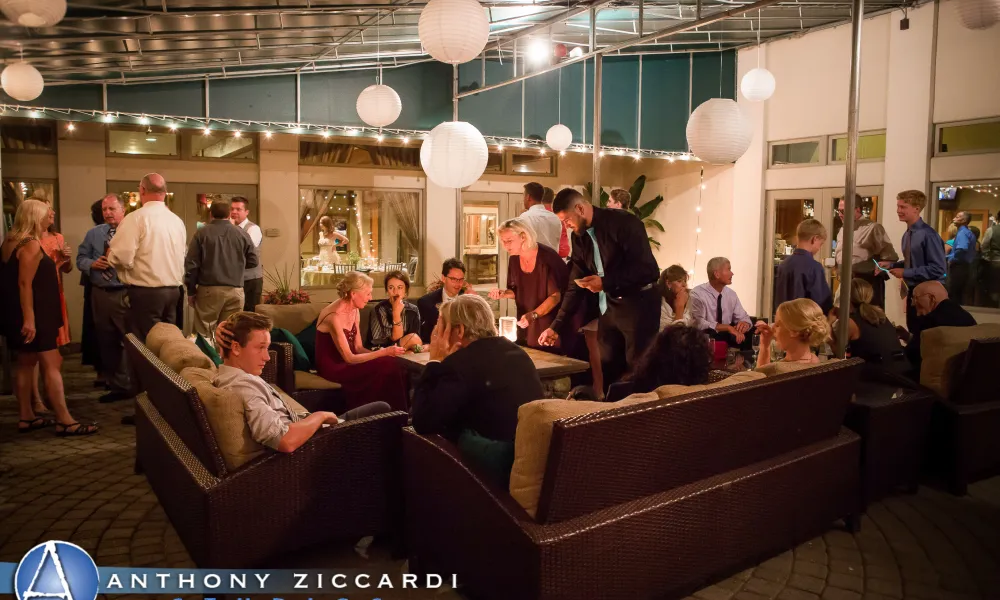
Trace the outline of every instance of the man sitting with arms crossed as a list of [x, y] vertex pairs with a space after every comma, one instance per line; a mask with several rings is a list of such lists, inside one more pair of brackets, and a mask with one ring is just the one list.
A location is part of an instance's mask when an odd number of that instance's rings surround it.
[[216, 387], [231, 391], [243, 398], [244, 414], [252, 436], [258, 443], [280, 452], [293, 452], [308, 441], [322, 426], [371, 416], [392, 411], [386, 402], [373, 402], [346, 412], [341, 419], [331, 412], [321, 412], [296, 414], [286, 405], [278, 391], [260, 377], [269, 358], [270, 332], [273, 323], [270, 318], [253, 312], [237, 312], [230, 317], [216, 329], [217, 343], [222, 350], [224, 362], [220, 367], [213, 383]]

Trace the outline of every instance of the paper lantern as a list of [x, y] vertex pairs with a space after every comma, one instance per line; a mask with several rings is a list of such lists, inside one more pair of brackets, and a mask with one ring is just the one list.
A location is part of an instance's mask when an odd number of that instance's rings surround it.
[[549, 147], [556, 151], [565, 151], [572, 143], [572, 132], [568, 127], [562, 124], [557, 124], [549, 128], [546, 134], [546, 141]]
[[746, 99], [755, 102], [765, 101], [772, 96], [775, 90], [776, 83], [773, 74], [765, 68], [757, 67], [747, 72], [741, 80], [740, 89]]
[[475, 0], [430, 0], [420, 13], [418, 24], [418, 33], [419, 39], [425, 50], [436, 60], [450, 64], [461, 64], [476, 58], [484, 49], [488, 39], [490, 27], [489, 22], [481, 5]]
[[690, 116], [686, 130], [686, 136], [692, 152], [700, 159], [713, 164], [727, 164], [735, 161], [744, 154], [752, 141], [753, 131], [751, 124], [735, 101], [721, 98], [713, 98], [699, 105]]
[[401, 110], [401, 101], [399, 95], [390, 86], [378, 84], [365, 88], [358, 97], [356, 104], [356, 109], [359, 116], [365, 123], [374, 127], [384, 127], [390, 125], [399, 117]]
[[1000, 20], [1000, 0], [957, 0], [957, 8], [960, 20], [965, 28], [972, 30], [978, 30], [990, 28]]
[[7, 66], [0, 74], [0, 85], [8, 96], [20, 101], [32, 101], [42, 93], [44, 86], [43, 78], [37, 69], [25, 62], [19, 62]]
[[66, 0], [0, 0], [0, 10], [12, 22], [25, 27], [46, 27], [55, 25], [65, 16], [67, 5]]
[[472, 184], [480, 178], [485, 170], [488, 158], [488, 148], [485, 140], [479, 131], [472, 125], [466, 122], [456, 121], [441, 123], [432, 130], [422, 144], [420, 155], [421, 164], [428, 177], [438, 186], [450, 188], [462, 188]]

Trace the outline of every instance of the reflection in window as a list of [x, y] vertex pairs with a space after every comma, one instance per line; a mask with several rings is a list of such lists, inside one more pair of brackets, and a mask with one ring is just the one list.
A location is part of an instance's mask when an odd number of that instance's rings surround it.
[[938, 149], [940, 154], [951, 153], [983, 153], [1000, 151], [1000, 121], [962, 125], [942, 126], [939, 130]]
[[421, 169], [419, 156], [420, 146], [397, 146], [386, 144], [368, 144], [360, 142], [344, 141], [321, 142], [302, 140], [299, 146], [299, 157], [302, 164], [349, 166], [374, 166], [386, 168]]
[[501, 150], [500, 152], [490, 152], [488, 155], [488, 160], [485, 172], [490, 173], [504, 173], [504, 154]]
[[60, 216], [58, 203], [55, 192], [55, 182], [47, 182], [16, 180], [4, 180], [2, 203], [4, 233], [12, 229], [14, 217], [19, 206], [25, 199], [35, 199], [51, 203], [56, 212], [57, 229]]
[[[884, 159], [886, 154], [886, 134], [883, 132], [879, 133], [858, 135], [857, 156], [858, 160], [873, 160]], [[837, 137], [832, 139], [832, 162], [842, 162], [846, 161], [847, 149], [847, 138], [846, 137]]]
[[186, 132], [186, 136], [189, 146], [189, 155], [193, 158], [239, 160], [256, 160], [256, 136], [243, 134], [238, 137], [221, 131], [215, 131], [208, 134], [193, 132]]
[[527, 153], [512, 152], [510, 155], [511, 167], [510, 174], [528, 174], [551, 175], [555, 175], [555, 157], [548, 155], [537, 153]]
[[386, 272], [405, 268], [414, 284], [418, 283], [421, 258], [420, 193], [415, 191], [309, 188], [301, 188], [299, 206], [299, 235], [302, 270], [301, 285], [307, 287], [327, 287], [335, 285], [348, 271], [356, 269], [366, 273], [375, 280], [374, 290], [382, 289]]
[[146, 129], [118, 128], [111, 128], [108, 133], [108, 152], [114, 154], [143, 155], [172, 156], [178, 156], [178, 134], [170, 131], [165, 128], [157, 128], [147, 127]]
[[8, 151], [49, 152], [56, 152], [56, 139], [53, 122], [39, 122], [27, 119], [3, 118], [0, 122], [0, 149]]
[[771, 166], [778, 165], [805, 164], [818, 164], [820, 161], [821, 141], [817, 140], [808, 140], [810, 141], [795, 142], [771, 145]]
[[465, 204], [463, 208], [462, 238], [463, 248], [462, 259], [467, 268], [467, 280], [470, 285], [493, 284], [494, 287], [498, 281], [498, 262], [499, 248], [497, 236], [498, 218], [499, 212], [496, 204]]
[[[1000, 181], [994, 181], [938, 187], [937, 195], [937, 230], [945, 242], [948, 265], [948, 275], [945, 281], [951, 299], [960, 301], [963, 305], [979, 307], [1000, 308], [1000, 228], [997, 224], [997, 216], [1000, 211]], [[966, 220], [974, 242], [968, 249], [969, 236], [959, 232], [958, 224]]]

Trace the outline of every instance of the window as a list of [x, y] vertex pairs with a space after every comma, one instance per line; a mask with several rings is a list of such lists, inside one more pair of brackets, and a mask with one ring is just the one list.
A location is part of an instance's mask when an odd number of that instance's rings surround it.
[[[874, 133], [865, 133], [858, 135], [857, 158], [860, 161], [877, 161], [885, 159], [886, 149], [886, 132], [876, 132]], [[831, 137], [830, 163], [845, 162], [847, 157], [847, 135]]]
[[505, 155], [503, 151], [497, 152], [490, 152], [488, 156], [488, 162], [485, 171], [487, 173], [492, 173], [503, 174], [505, 169], [504, 160]]
[[206, 134], [202, 131], [184, 131], [182, 138], [185, 153], [185, 157], [193, 159], [203, 159], [241, 161], [256, 161], [257, 155], [257, 147], [256, 136], [252, 134], [240, 133], [238, 137], [235, 133], [218, 130], [210, 131]]
[[179, 156], [178, 134], [164, 127], [146, 127], [114, 126], [108, 128], [108, 155], [146, 155], [172, 157]]
[[17, 179], [3, 179], [2, 204], [3, 221], [4, 233], [12, 228], [14, 219], [17, 209], [23, 200], [33, 198], [51, 203], [56, 213], [56, 229], [59, 230], [60, 214], [55, 181], [29, 181]]
[[825, 158], [824, 154], [825, 144], [824, 138], [781, 142], [771, 142], [770, 147], [770, 167], [817, 165], [825, 164]]
[[299, 147], [299, 164], [314, 165], [391, 168], [397, 169], [420, 170], [420, 144], [402, 145], [386, 143], [368, 143], [362, 140], [339, 139], [334, 141], [317, 141], [301, 140]]
[[556, 175], [556, 157], [548, 154], [543, 154], [539, 152], [519, 152], [515, 151], [510, 153], [510, 169], [507, 174], [517, 175], [524, 174], [547, 175]]
[[[938, 185], [934, 196], [936, 212], [936, 227], [946, 246], [948, 273], [945, 282], [951, 299], [958, 300], [965, 306], [1000, 309], [1000, 228], [997, 224], [1000, 211], [1000, 180], [988, 181], [947, 183]], [[971, 248], [963, 248], [962, 240], [968, 237], [958, 233], [958, 216], [965, 214], [974, 241]]]
[[344, 188], [301, 188], [299, 205], [301, 280], [302, 287], [332, 287], [350, 270], [356, 269], [366, 273], [375, 280], [374, 287], [376, 293], [382, 289], [386, 272], [405, 268], [414, 284], [419, 284], [423, 247], [421, 192], [401, 190]]
[[1000, 152], [1000, 119], [995, 120], [941, 125], [937, 126], [937, 148], [936, 154], [966, 154]]
[[5, 151], [22, 152], [56, 153], [56, 146], [55, 123], [51, 121], [37, 121], [32, 119], [4, 118], [0, 121], [0, 149]]

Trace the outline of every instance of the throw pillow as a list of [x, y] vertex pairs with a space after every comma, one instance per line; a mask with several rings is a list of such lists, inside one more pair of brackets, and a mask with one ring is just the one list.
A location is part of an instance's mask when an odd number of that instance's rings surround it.
[[223, 361], [221, 357], [214, 347], [200, 334], [197, 334], [195, 342], [196, 346], [217, 366], [221, 365]]
[[[315, 354], [317, 327], [317, 320], [314, 319], [310, 324], [296, 335], [301, 347], [304, 351], [309, 360], [310, 366], [315, 364]], [[298, 370], [311, 370], [311, 366], [309, 368], [303, 369], [295, 368]]]
[[271, 338], [272, 342], [283, 342], [288, 343], [292, 346], [293, 364], [294, 369], [298, 371], [308, 371], [312, 369], [312, 361], [298, 338], [289, 331], [282, 328], [276, 328], [271, 330]]

